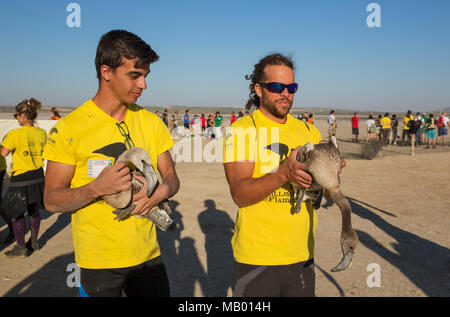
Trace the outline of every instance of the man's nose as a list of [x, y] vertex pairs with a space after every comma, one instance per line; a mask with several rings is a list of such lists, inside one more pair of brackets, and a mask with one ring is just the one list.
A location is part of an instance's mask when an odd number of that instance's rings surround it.
[[286, 86], [285, 88], [281, 93], [280, 95], [287, 98], [288, 96], [289, 98], [290, 92], [289, 94], [288, 89]]
[[142, 76], [139, 80], [138, 83], [138, 88], [143, 89], [143, 90], [147, 88], [146, 79], [146, 78]]

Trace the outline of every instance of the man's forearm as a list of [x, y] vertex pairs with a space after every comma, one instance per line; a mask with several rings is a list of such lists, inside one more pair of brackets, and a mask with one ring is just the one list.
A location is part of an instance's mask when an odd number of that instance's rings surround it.
[[155, 205], [159, 203], [164, 200], [168, 199], [173, 196], [178, 192], [180, 185], [179, 180], [176, 174], [169, 174], [164, 178], [155, 191], [153, 195], [149, 198], [152, 202], [152, 205]]
[[95, 188], [92, 182], [77, 188], [57, 188], [45, 193], [44, 196], [44, 203], [47, 211], [55, 213], [61, 213], [74, 211], [81, 208], [85, 206], [95, 199], [100, 196], [98, 192]]
[[288, 181], [281, 173], [275, 172], [273, 173], [269, 173], [261, 177], [257, 178], [246, 178], [238, 179], [231, 187], [231, 194], [235, 202], [240, 208], [248, 206], [259, 202], [266, 198], [278, 188], [285, 184]]

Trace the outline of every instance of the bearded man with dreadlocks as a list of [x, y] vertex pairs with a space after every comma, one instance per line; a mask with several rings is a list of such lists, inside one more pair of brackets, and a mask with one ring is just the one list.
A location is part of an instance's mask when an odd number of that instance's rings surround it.
[[251, 115], [240, 118], [234, 123], [224, 139], [224, 169], [233, 199], [239, 208], [234, 235], [232, 239], [233, 253], [236, 261], [233, 285], [233, 297], [270, 296], [314, 296], [315, 286], [314, 259], [314, 232], [318, 221], [311, 202], [303, 202], [299, 213], [293, 212], [295, 206], [294, 191], [291, 181], [307, 189], [312, 183], [312, 176], [304, 171], [305, 166], [296, 160], [298, 150], [309, 141], [315, 144], [321, 143], [321, 134], [314, 126], [295, 118], [289, 114], [298, 85], [295, 80], [294, 65], [291, 58], [278, 54], [272, 54], [263, 58], [255, 65], [253, 73], [245, 78], [251, 81], [249, 99], [245, 108], [257, 107]]

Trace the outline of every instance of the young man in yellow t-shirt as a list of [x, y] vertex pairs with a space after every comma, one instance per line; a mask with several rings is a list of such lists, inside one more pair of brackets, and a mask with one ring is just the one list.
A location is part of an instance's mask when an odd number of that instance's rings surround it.
[[314, 264], [314, 233], [317, 222], [317, 218], [311, 202], [303, 203], [298, 214], [293, 212], [295, 205], [293, 182], [308, 188], [312, 183], [312, 178], [304, 169], [304, 165], [295, 159], [300, 147], [308, 142], [321, 143], [321, 134], [315, 127], [292, 117], [289, 113], [298, 86], [295, 82], [293, 61], [280, 54], [272, 54], [260, 60], [253, 73], [248, 108], [254, 105], [258, 108], [252, 115], [238, 119], [224, 137], [224, 167], [232, 198], [239, 207], [232, 244], [233, 252], [236, 261], [233, 288], [233, 296], [314, 296], [315, 283]]
[[154, 223], [143, 217], [130, 217], [123, 221], [114, 220], [113, 208], [105, 203], [101, 196], [129, 189], [131, 185], [130, 170], [124, 162], [114, 164], [119, 155], [132, 146], [142, 147], [148, 152], [154, 169], [159, 171], [162, 181], [151, 197], [147, 197], [145, 178], [141, 178], [145, 186], [132, 199], [138, 204], [131, 215], [144, 216], [153, 206], [175, 194], [179, 188], [179, 182], [169, 150], [174, 143], [167, 128], [157, 116], [134, 104], [146, 86], [146, 77], [150, 71], [150, 64], [158, 60], [158, 55], [139, 37], [127, 31], [113, 30], [102, 36], [97, 49], [96, 65], [99, 88], [96, 95], [70, 114], [60, 120], [50, 131], [47, 145], [44, 151], [44, 158], [48, 160], [46, 175], [45, 200], [46, 209], [51, 212], [72, 212], [72, 229], [76, 263], [81, 267], [81, 286], [88, 296], [121, 296], [123, 290], [129, 296], [169, 296], [170, 292], [166, 270], [161, 258]]

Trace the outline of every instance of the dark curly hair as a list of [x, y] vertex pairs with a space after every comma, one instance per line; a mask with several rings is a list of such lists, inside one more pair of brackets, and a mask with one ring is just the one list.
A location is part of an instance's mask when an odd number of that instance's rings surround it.
[[159, 57], [155, 51], [149, 45], [136, 35], [130, 32], [123, 30], [112, 30], [102, 36], [98, 45], [95, 59], [95, 63], [97, 74], [97, 78], [100, 79], [101, 75], [100, 70], [102, 65], [110, 66], [113, 70], [121, 65], [122, 65], [122, 57], [129, 59], [139, 58], [135, 66], [136, 68], [158, 61]]
[[255, 92], [254, 88], [255, 84], [264, 80], [264, 70], [266, 66], [271, 65], [283, 65], [288, 67], [294, 70], [295, 68], [294, 64], [290, 56], [285, 56], [279, 53], [275, 53], [267, 56], [263, 58], [254, 66], [254, 72], [250, 75], [245, 75], [245, 80], [251, 80], [249, 87], [250, 92], [249, 95], [249, 99], [245, 107], [249, 111], [253, 105], [258, 109], [260, 105], [260, 100]]
[[41, 108], [41, 102], [33, 98], [29, 99], [26, 99], [20, 102], [15, 108], [17, 114], [19, 114], [24, 113], [27, 119], [33, 121], [35, 120], [38, 114], [38, 112]]

